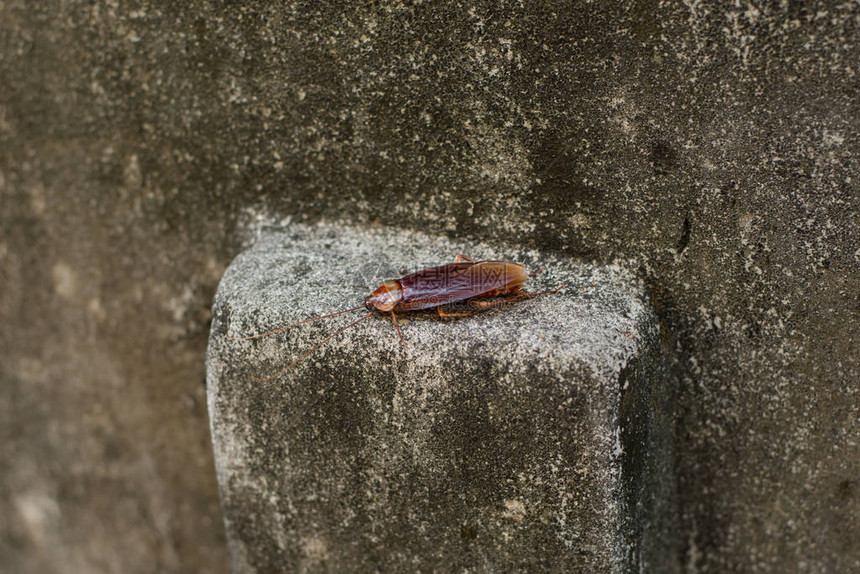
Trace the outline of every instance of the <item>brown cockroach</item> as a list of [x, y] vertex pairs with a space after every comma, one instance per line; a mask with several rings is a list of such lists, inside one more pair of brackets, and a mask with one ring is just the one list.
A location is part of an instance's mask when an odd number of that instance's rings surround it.
[[[302, 324], [365, 308], [369, 313], [339, 329], [283, 369], [271, 376], [256, 380], [269, 380], [282, 374], [310, 355], [332, 339], [376, 313], [390, 314], [393, 324], [402, 344], [408, 347], [402, 335], [396, 313], [435, 309], [441, 318], [466, 317], [497, 306], [557, 292], [564, 288], [564, 284], [554, 289], [535, 293], [528, 293], [522, 289], [527, 279], [540, 273], [529, 274], [522, 264], [496, 260], [475, 260], [459, 254], [453, 263], [427, 268], [394, 280], [386, 281], [368, 296], [362, 305], [303, 320], [255, 335], [243, 337], [230, 337], [231, 340], [247, 340], [265, 337]], [[451, 312], [445, 308], [453, 304], [462, 304], [472, 309], [467, 311]]]

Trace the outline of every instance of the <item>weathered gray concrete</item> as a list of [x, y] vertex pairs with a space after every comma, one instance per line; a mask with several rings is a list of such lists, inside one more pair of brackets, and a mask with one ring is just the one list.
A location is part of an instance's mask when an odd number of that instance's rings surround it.
[[[230, 265], [218, 288], [207, 364], [210, 415], [221, 494], [236, 572], [404, 572], [414, 570], [446, 572], [557, 571], [671, 571], [678, 567], [674, 475], [671, 457], [673, 420], [671, 381], [663, 374], [659, 330], [636, 275], [619, 267], [586, 264], [523, 250], [461, 242], [398, 230], [383, 231], [325, 225], [315, 228], [292, 224], [282, 231], [268, 230]], [[253, 380], [277, 372], [325, 336], [363, 314], [328, 319], [254, 341], [229, 340], [360, 303], [382, 281], [419, 268], [452, 260], [457, 253], [527, 262], [532, 271], [545, 266], [547, 271], [529, 281], [533, 291], [568, 283], [564, 292], [457, 320], [438, 320], [433, 312], [400, 316], [409, 348], [402, 348], [390, 320], [380, 316], [359, 324], [286, 373], [266, 382]]]
[[682, 545], [678, 558], [687, 572], [844, 572], [860, 570], [860, 205], [860, 6], [855, 2], [503, 2], [425, 3], [213, 2], [96, 2], [0, 1], [0, 569], [15, 572], [225, 572], [228, 566], [204, 400], [204, 360], [214, 288], [257, 217], [401, 227], [447, 236], [513, 244], [588, 262], [632, 261], [640, 267], [665, 336], [666, 358], [678, 386], [677, 453]]

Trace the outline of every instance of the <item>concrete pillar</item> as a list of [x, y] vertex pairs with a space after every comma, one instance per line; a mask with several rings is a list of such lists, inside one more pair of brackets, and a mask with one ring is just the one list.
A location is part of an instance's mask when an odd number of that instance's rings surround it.
[[[415, 233], [333, 226], [291, 227], [266, 232], [228, 267], [216, 296], [208, 359], [208, 397], [217, 469], [234, 571], [384, 572], [637, 571], [641, 566], [666, 572], [675, 568], [672, 460], [672, 391], [662, 373], [659, 329], [635, 274], [621, 266], [598, 266], [509, 247], [457, 242]], [[401, 314], [401, 327], [409, 348], [403, 348], [389, 318], [375, 315], [350, 329], [286, 372], [265, 381], [338, 328], [362, 316], [361, 311], [302, 325], [258, 340], [230, 340], [306, 318], [357, 305], [383, 280], [451, 260], [460, 252], [476, 258], [522, 261], [532, 270], [547, 267], [526, 286], [533, 292], [568, 283], [563, 292], [487, 311], [469, 318], [440, 320], [435, 313]]]

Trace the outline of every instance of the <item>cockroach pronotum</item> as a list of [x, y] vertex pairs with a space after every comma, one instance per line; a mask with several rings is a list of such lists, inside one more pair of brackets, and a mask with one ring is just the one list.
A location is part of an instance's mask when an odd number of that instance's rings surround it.
[[[394, 280], [386, 281], [368, 296], [362, 305], [303, 320], [255, 335], [243, 337], [230, 337], [231, 340], [247, 340], [265, 337], [302, 324], [365, 308], [371, 312], [336, 331], [274, 375], [256, 380], [269, 380], [282, 374], [313, 353], [333, 338], [377, 313], [390, 314], [393, 324], [402, 344], [408, 347], [400, 329], [396, 313], [435, 309], [441, 318], [466, 317], [494, 307], [557, 292], [564, 288], [564, 284], [554, 289], [535, 293], [527, 293], [522, 288], [527, 279], [540, 273], [528, 273], [522, 264], [497, 260], [475, 260], [463, 255], [457, 255], [453, 263], [427, 268]], [[470, 309], [466, 311], [452, 311], [447, 308], [454, 304], [462, 304]]]

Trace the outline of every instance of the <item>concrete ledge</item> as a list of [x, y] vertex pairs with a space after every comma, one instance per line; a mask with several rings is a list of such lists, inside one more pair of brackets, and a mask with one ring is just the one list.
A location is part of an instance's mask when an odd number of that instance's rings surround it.
[[[621, 267], [588, 265], [521, 250], [465, 243], [394, 230], [293, 226], [264, 232], [254, 246], [237, 257], [223, 277], [215, 301], [208, 359], [208, 397], [219, 484], [235, 571], [384, 572], [618, 571], [675, 569], [673, 500], [671, 391], [661, 372], [659, 331], [635, 277]], [[493, 310], [469, 318], [441, 321], [431, 313], [400, 317], [409, 349], [403, 349], [389, 320], [372, 316], [278, 378], [260, 383], [251, 378], [273, 374], [360, 312], [308, 324], [256, 341], [228, 340], [360, 303], [379, 282], [420, 268], [451, 261], [456, 253], [525, 262], [530, 269], [547, 268], [528, 288], [534, 291], [566, 282], [570, 286], [562, 293]]]

